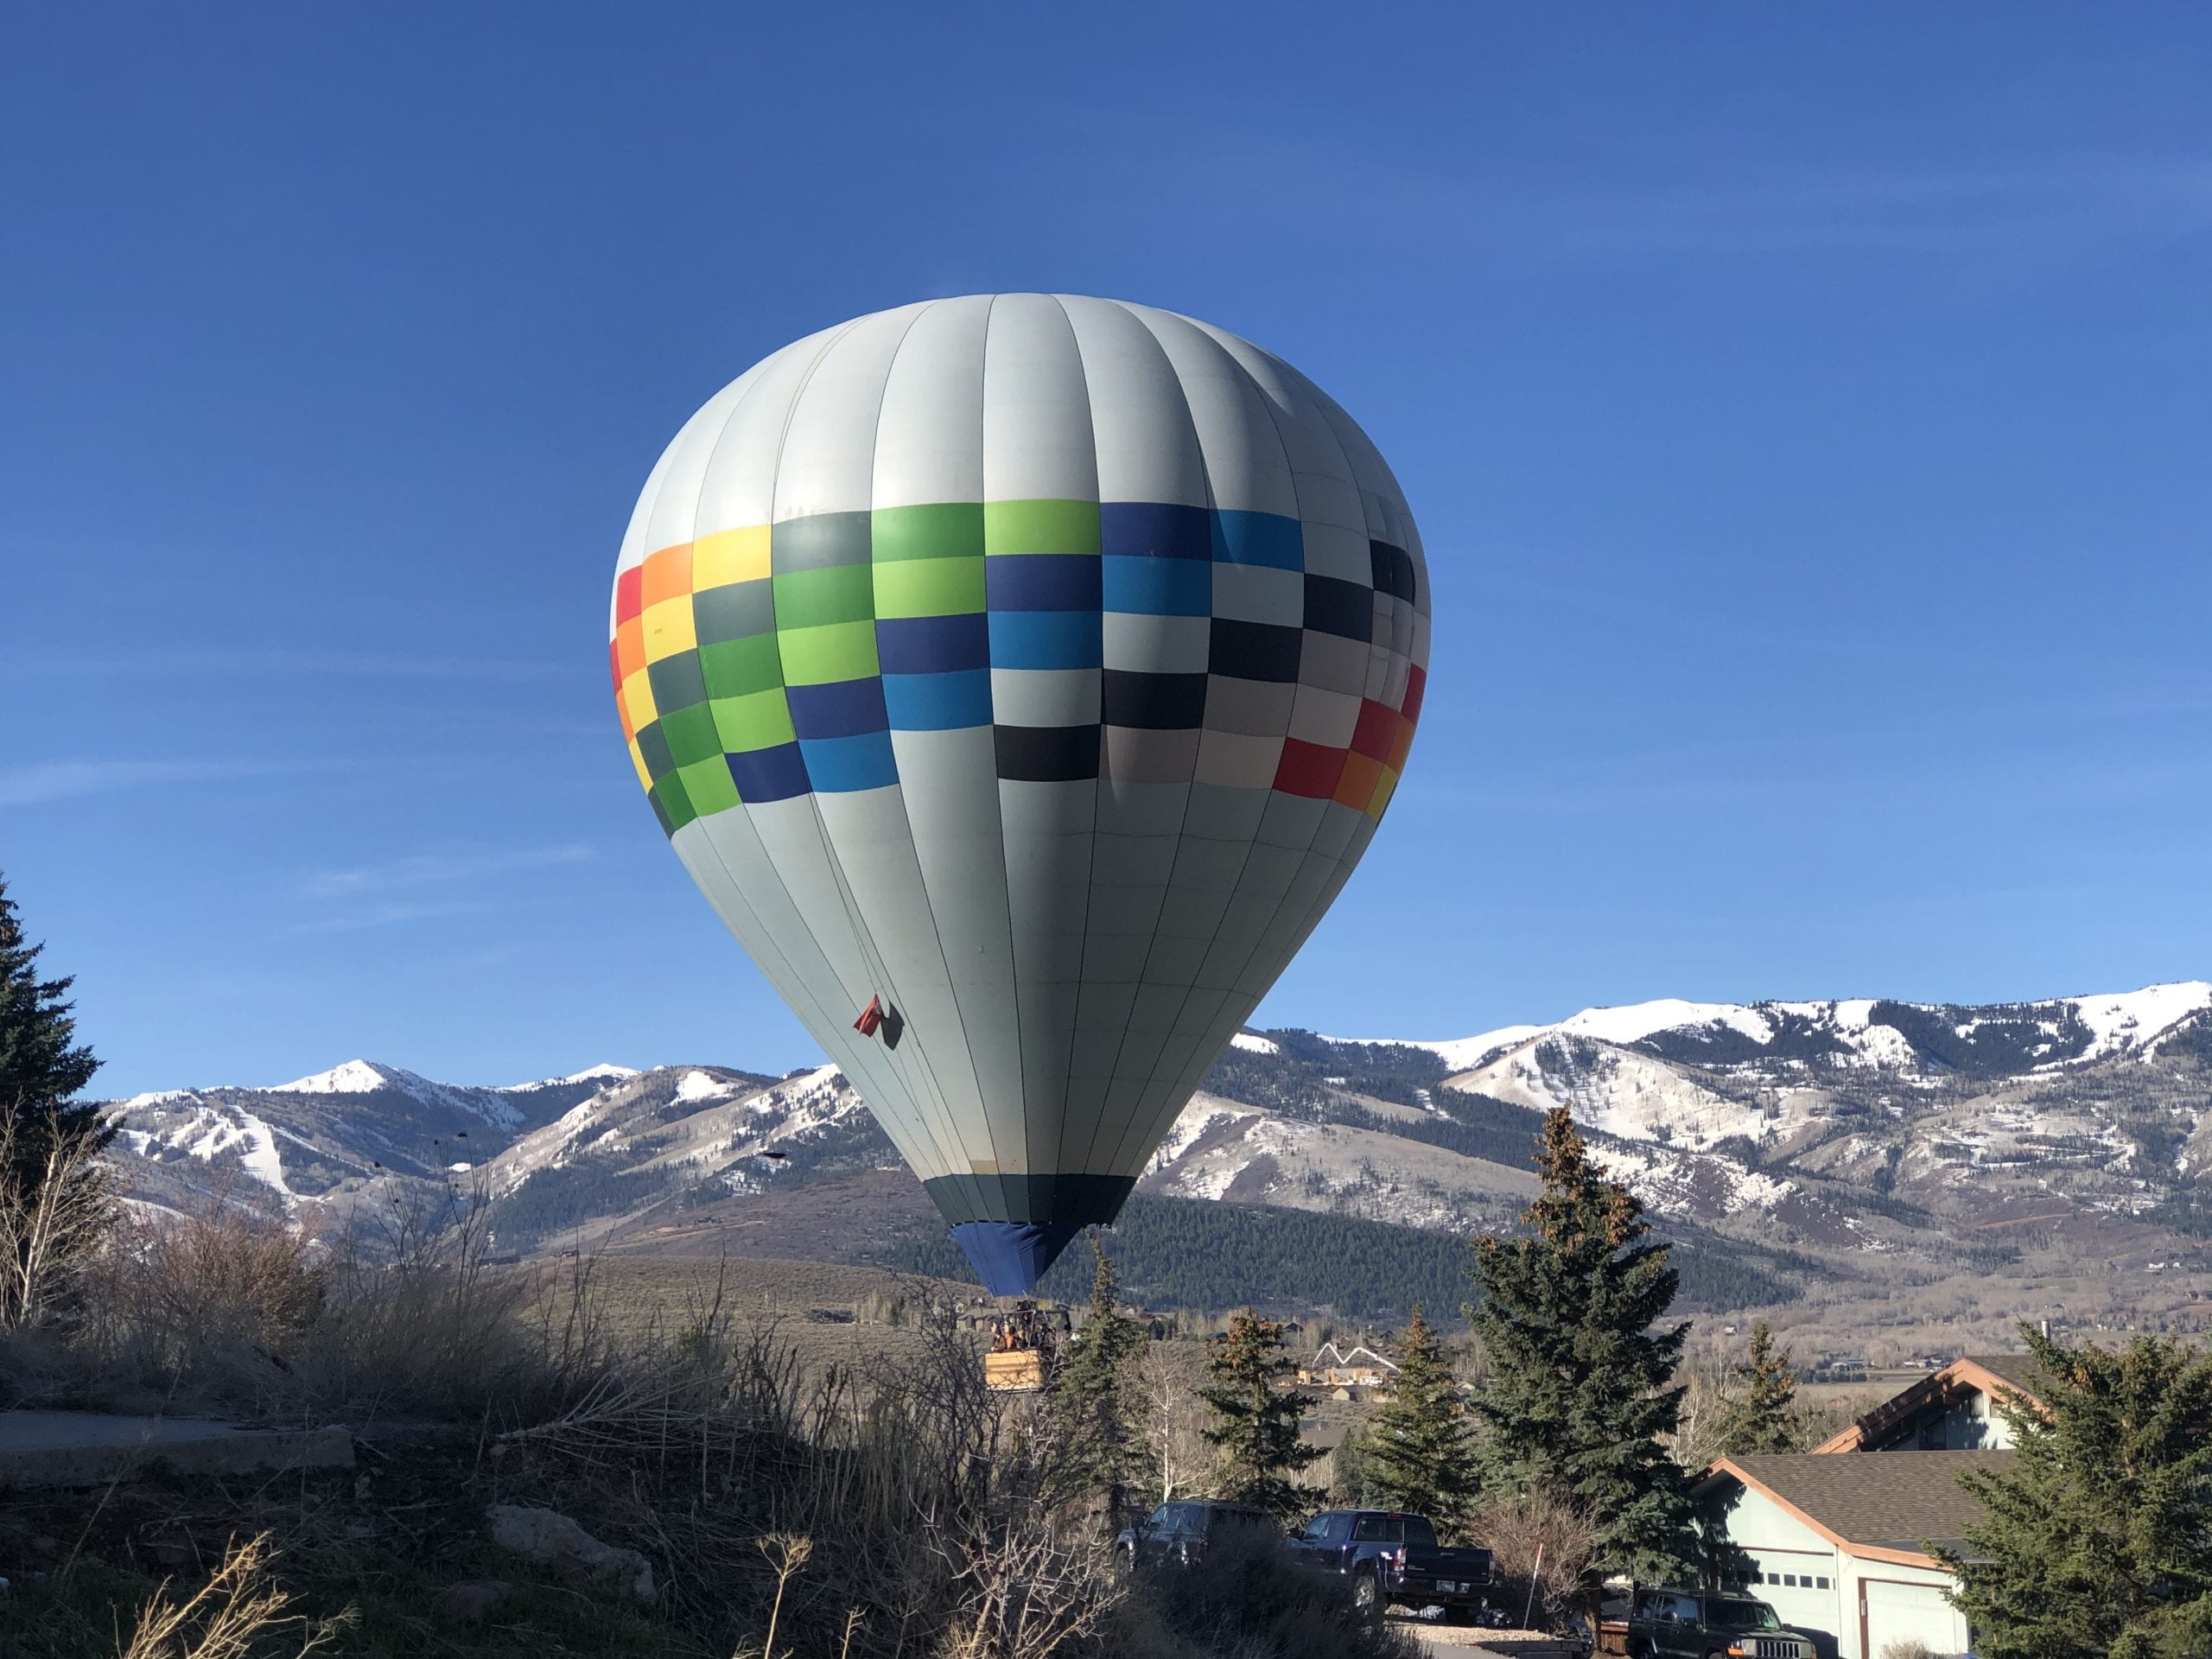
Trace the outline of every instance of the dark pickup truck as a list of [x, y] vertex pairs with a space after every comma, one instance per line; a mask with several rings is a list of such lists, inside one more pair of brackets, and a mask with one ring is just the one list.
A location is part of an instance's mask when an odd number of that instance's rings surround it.
[[1319, 1513], [1287, 1541], [1293, 1557], [1305, 1564], [1352, 1578], [1357, 1605], [1371, 1617], [1379, 1618], [1385, 1606], [1393, 1602], [1420, 1611], [1440, 1605], [1447, 1616], [1471, 1617], [1481, 1608], [1492, 1576], [1492, 1555], [1486, 1548], [1439, 1546], [1430, 1521], [1421, 1516], [1376, 1510], [1333, 1510]]
[[1598, 1652], [1635, 1659], [1815, 1659], [1816, 1647], [1811, 1637], [1783, 1627], [1770, 1605], [1745, 1595], [1669, 1590], [1637, 1590], [1624, 1617], [1617, 1615], [1600, 1623]]

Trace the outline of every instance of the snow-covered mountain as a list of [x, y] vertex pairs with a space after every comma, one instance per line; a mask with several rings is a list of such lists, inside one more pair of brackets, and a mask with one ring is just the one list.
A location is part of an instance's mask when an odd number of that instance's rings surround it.
[[251, 1198], [255, 1186], [289, 1211], [303, 1200], [334, 1200], [391, 1178], [437, 1179], [505, 1147], [511, 1140], [633, 1071], [609, 1065], [567, 1077], [494, 1088], [438, 1083], [403, 1068], [355, 1058], [321, 1072], [264, 1089], [227, 1085], [153, 1091], [111, 1103], [118, 1140], [138, 1198], [169, 1205], [206, 1197], [217, 1188]]
[[1876, 999], [1722, 1004], [1666, 999], [1622, 1007], [1589, 1008], [1551, 1025], [1515, 1025], [1468, 1037], [1439, 1041], [1382, 1039], [1434, 1052], [1455, 1072], [1465, 1073], [1546, 1038], [1580, 1037], [1701, 1065], [1797, 1064], [1802, 1067], [1855, 1066], [1936, 1074], [2055, 1069], [2128, 1053], [2154, 1054], [2161, 1042], [2212, 1011], [2212, 982], [2193, 981], [2148, 987], [2138, 991], [1978, 1007], [1910, 1003]]
[[[1509, 1226], [1533, 1190], [1532, 1150], [1543, 1109], [1567, 1107], [1600, 1160], [1630, 1182], [1670, 1232], [1702, 1240], [1779, 1283], [1885, 1306], [2001, 1275], [2038, 1288], [2130, 1272], [2175, 1287], [2209, 1262], [2200, 1239], [2212, 1230], [2212, 984], [2195, 982], [2123, 994], [1969, 1008], [1866, 999], [1726, 1005], [1669, 1000], [1441, 1042], [1351, 1042], [1287, 1029], [1238, 1034], [1152, 1160], [1139, 1190], [1159, 1198], [1262, 1205], [1459, 1233]], [[273, 1089], [179, 1089], [117, 1102], [118, 1158], [140, 1199], [179, 1207], [224, 1187], [321, 1233], [367, 1201], [486, 1202], [500, 1249], [526, 1253], [594, 1236], [678, 1237], [701, 1215], [785, 1249], [850, 1251], [890, 1212], [926, 1226], [927, 1205], [852, 1088], [830, 1067], [774, 1077], [706, 1064], [633, 1071], [616, 1065], [502, 1088], [442, 1084], [396, 1066], [358, 1059]]]

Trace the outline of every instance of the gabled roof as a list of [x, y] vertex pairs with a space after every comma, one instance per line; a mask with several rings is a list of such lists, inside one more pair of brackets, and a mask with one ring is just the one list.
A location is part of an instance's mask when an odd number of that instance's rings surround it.
[[1317, 1352], [1308, 1369], [1322, 1369], [1329, 1367], [1351, 1367], [1365, 1362], [1393, 1370], [1399, 1369], [1395, 1363], [1372, 1349], [1360, 1344], [1345, 1350], [1332, 1341], [1324, 1344]]
[[1849, 1458], [1808, 1453], [1755, 1454], [1720, 1459], [1706, 1484], [1724, 1474], [1760, 1491], [1849, 1554], [1877, 1560], [1930, 1565], [1923, 1545], [1931, 1541], [1955, 1547], [1985, 1513], [1982, 1504], [1959, 1484], [1958, 1477], [1969, 1470], [2000, 1472], [2012, 1467], [2017, 1454], [2005, 1451], [1932, 1451]]
[[1915, 1382], [1813, 1450], [1819, 1454], [1857, 1452], [1930, 1406], [1948, 1406], [1968, 1393], [1980, 1392], [1995, 1397], [2001, 1392], [2018, 1393], [2039, 1404], [2043, 1381], [2031, 1355], [2016, 1353], [1961, 1357]]

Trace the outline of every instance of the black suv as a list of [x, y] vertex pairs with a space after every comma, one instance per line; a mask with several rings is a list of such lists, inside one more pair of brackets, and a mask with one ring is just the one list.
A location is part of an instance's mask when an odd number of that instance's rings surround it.
[[1167, 1560], [1187, 1566], [1203, 1558], [1210, 1542], [1220, 1542], [1228, 1535], [1269, 1540], [1280, 1536], [1279, 1522], [1267, 1511], [1251, 1505], [1206, 1498], [1164, 1503], [1141, 1523], [1121, 1533], [1116, 1542], [1125, 1565], [1134, 1567]]
[[1625, 1635], [1624, 1651], [1634, 1659], [1815, 1659], [1816, 1646], [1808, 1637], [1782, 1625], [1771, 1605], [1746, 1595], [1708, 1593], [1694, 1591], [1638, 1590], [1624, 1624], [1614, 1620], [1607, 1628]]

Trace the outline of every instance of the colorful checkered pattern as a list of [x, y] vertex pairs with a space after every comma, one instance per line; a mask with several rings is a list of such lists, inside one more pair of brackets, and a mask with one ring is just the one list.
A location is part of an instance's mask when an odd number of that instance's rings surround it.
[[[999, 778], [1008, 780], [1205, 782], [1333, 800], [1379, 818], [1403, 769], [1421, 707], [1426, 671], [1411, 658], [1419, 576], [1407, 550], [1371, 538], [1365, 582], [1307, 569], [1299, 520], [1274, 515], [1141, 503], [1033, 500], [918, 505], [827, 514], [721, 531], [652, 552], [618, 580], [611, 658], [619, 713], [638, 774], [666, 832], [740, 804], [887, 787], [899, 781], [890, 733], [993, 727]], [[1068, 721], [1032, 676], [1096, 678], [1096, 717]]]

